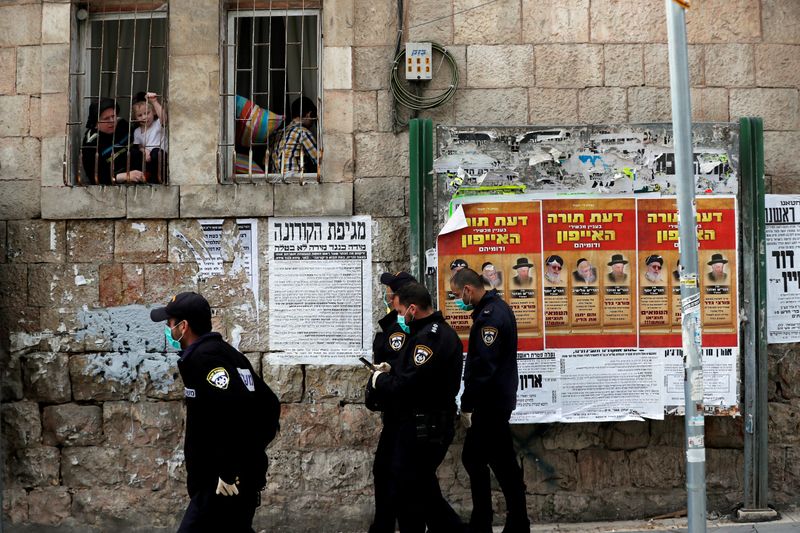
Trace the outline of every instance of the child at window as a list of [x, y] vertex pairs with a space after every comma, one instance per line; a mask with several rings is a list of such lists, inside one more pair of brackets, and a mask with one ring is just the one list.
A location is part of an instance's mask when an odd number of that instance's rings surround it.
[[134, 132], [134, 143], [140, 146], [144, 159], [144, 168], [147, 181], [161, 184], [166, 176], [165, 170], [166, 166], [167, 139], [162, 127], [166, 125], [167, 118], [165, 109], [159, 102], [156, 93], [148, 92], [145, 96], [146, 100], [133, 103], [133, 115], [139, 126]]
[[291, 106], [291, 122], [286, 128], [277, 148], [272, 154], [272, 161], [273, 171], [284, 175], [288, 173], [313, 173], [317, 171], [319, 157], [315, 138], [310, 129], [317, 120], [317, 109], [313, 102], [307, 97], [302, 97], [295, 100]]

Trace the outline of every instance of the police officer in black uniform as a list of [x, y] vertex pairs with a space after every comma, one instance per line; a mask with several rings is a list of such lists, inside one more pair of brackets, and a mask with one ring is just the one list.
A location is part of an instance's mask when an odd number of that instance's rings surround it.
[[210, 305], [202, 295], [191, 292], [177, 294], [165, 307], [153, 309], [149, 315], [154, 322], [166, 321], [165, 334], [169, 345], [182, 349], [178, 366], [184, 384], [187, 416], [184, 449], [187, 472], [187, 489], [191, 499], [179, 529], [179, 533], [212, 532], [251, 533], [255, 509], [260, 503], [260, 492], [265, 486], [268, 463], [265, 448], [275, 435], [280, 407], [278, 399], [255, 371], [246, 357], [224, 341], [219, 333], [212, 332]]
[[517, 327], [513, 312], [495, 290], [486, 291], [481, 277], [472, 269], [463, 269], [452, 276], [450, 283], [451, 290], [461, 301], [461, 309], [472, 310], [473, 324], [470, 331], [461, 405], [463, 421], [468, 428], [463, 450], [462, 461], [470, 477], [473, 508], [469, 525], [469, 532], [491, 533], [493, 516], [489, 472], [489, 466], [494, 472], [506, 500], [507, 514], [504, 533], [530, 532], [530, 522], [527, 516], [525, 489], [522, 471], [516, 460], [509, 424], [511, 412], [515, 409], [518, 377], [517, 360]]
[[389, 499], [399, 523], [401, 533], [422, 533], [426, 531], [448, 533], [461, 531], [463, 527], [460, 519], [441, 493], [436, 471], [441, 463], [454, 436], [455, 398], [459, 390], [462, 365], [462, 344], [456, 333], [445, 321], [441, 313], [433, 311], [431, 296], [425, 287], [414, 281], [399, 287], [396, 293], [395, 308], [404, 321], [408, 338], [400, 356], [394, 366], [383, 362], [370, 378], [371, 393], [384, 405], [384, 425], [380, 439], [386, 444], [389, 461]]
[[[386, 286], [384, 302], [389, 312], [377, 322], [381, 330], [376, 333], [373, 343], [373, 360], [376, 365], [385, 362], [392, 367], [397, 367], [397, 361], [405, 346], [408, 335], [398, 322], [398, 312], [394, 309], [396, 298], [396, 291], [407, 283], [416, 281], [414, 277], [404, 271], [394, 274], [386, 272], [381, 275], [380, 282]], [[376, 452], [373, 467], [375, 499], [375, 513], [373, 522], [369, 529], [369, 533], [394, 533], [396, 521], [394, 510], [388, 499], [390, 474], [391, 448], [388, 442], [388, 434], [382, 432]], [[382, 411], [383, 407], [377, 399], [368, 382], [364, 404], [372, 411]]]

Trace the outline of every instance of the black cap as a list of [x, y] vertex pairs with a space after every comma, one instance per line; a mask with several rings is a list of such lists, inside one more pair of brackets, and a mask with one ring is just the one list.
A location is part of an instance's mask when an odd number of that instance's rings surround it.
[[183, 292], [174, 296], [166, 306], [153, 309], [150, 314], [151, 321], [160, 322], [172, 318], [184, 320], [200, 323], [211, 320], [211, 310], [208, 301], [200, 294], [193, 292]]
[[392, 291], [396, 291], [404, 285], [410, 282], [416, 282], [416, 279], [408, 273], [403, 271], [401, 271], [394, 274], [387, 272], [382, 274], [380, 278], [381, 283], [390, 287]]
[[99, 115], [107, 109], [114, 108], [118, 115], [120, 112], [120, 108], [118, 104], [114, 99], [104, 97], [97, 100], [93, 100], [90, 105], [85, 129], [90, 130], [96, 127]]
[[653, 263], [657, 263], [662, 266], [663, 266], [663, 259], [660, 255], [655, 254], [648, 256], [645, 260], [645, 265], [649, 265]]
[[458, 258], [458, 259], [453, 260], [450, 264], [450, 269], [452, 270], [458, 268], [468, 268], [468, 263], [463, 259]]
[[562, 258], [558, 255], [551, 255], [545, 260], [545, 264], [550, 265], [555, 263], [556, 264], [563, 267], [564, 262]]

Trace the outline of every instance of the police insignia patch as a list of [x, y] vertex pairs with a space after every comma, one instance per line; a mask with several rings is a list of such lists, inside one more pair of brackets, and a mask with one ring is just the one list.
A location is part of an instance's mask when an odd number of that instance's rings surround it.
[[493, 327], [484, 327], [481, 331], [483, 341], [486, 346], [490, 346], [494, 343], [496, 339], [498, 334], [498, 330]]
[[413, 357], [415, 366], [420, 366], [425, 363], [430, 359], [433, 354], [432, 349], [424, 345], [417, 345], [414, 349], [414, 355]]
[[389, 343], [391, 348], [395, 351], [399, 351], [402, 347], [405, 341], [405, 334], [401, 332], [396, 332], [391, 335], [389, 339]]
[[227, 389], [229, 382], [229, 377], [228, 373], [225, 368], [221, 367], [216, 367], [209, 372], [207, 376], [207, 381], [213, 386], [222, 389]]

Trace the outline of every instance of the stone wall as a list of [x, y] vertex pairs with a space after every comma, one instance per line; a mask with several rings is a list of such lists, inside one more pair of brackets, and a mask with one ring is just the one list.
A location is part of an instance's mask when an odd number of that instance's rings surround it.
[[[0, 284], [0, 370], [2, 381], [3, 516], [10, 531], [57, 525], [63, 531], [172, 531], [186, 504], [182, 450], [183, 409], [174, 353], [167, 351], [161, 329], [148, 321], [146, 305], [161, 303], [178, 290], [202, 291], [214, 305], [214, 327], [228, 337], [242, 329], [239, 345], [284, 401], [282, 432], [272, 447], [269, 486], [256, 520], [258, 527], [279, 531], [364, 531], [372, 509], [371, 462], [380, 420], [363, 407], [364, 371], [359, 367], [280, 366], [269, 360], [267, 325], [241, 308], [255, 297], [266, 309], [266, 282], [258, 295], [249, 294], [240, 278], [197, 279], [197, 264], [174, 234], [179, 231], [191, 241], [200, 239], [199, 217], [226, 217], [224, 244], [226, 263], [237, 254], [233, 216], [257, 217], [263, 226], [271, 216], [372, 214], [374, 273], [399, 269], [408, 264], [408, 135], [392, 133], [388, 79], [397, 25], [391, 0], [323, 0], [325, 160], [321, 185], [217, 185], [215, 157], [219, 122], [219, 22], [221, 3], [215, 0], [170, 1], [170, 187], [63, 187], [62, 170], [68, 103], [71, 5], [66, 1], [17, 0], [0, 5]], [[462, 83], [451, 103], [423, 115], [443, 124], [554, 124], [668, 121], [670, 117], [665, 17], [662, 0], [502, 0], [486, 5], [477, 0], [414, 0], [407, 3], [407, 40], [433, 40], [447, 46], [458, 62]], [[800, 137], [800, 4], [794, 0], [698, 0], [687, 16], [694, 119], [731, 122], [744, 115], [764, 116], [768, 191], [778, 193], [800, 192], [800, 160], [792, 153]], [[682, 418], [670, 417], [662, 422], [524, 425], [514, 427], [528, 485], [530, 517], [538, 521], [646, 517], [685, 508]], [[770, 358], [770, 491], [775, 504], [800, 503], [800, 367], [795, 346], [773, 346]], [[709, 511], [727, 512], [742, 499], [743, 443], [741, 419], [710, 418], [706, 427]], [[464, 516], [469, 510], [468, 480], [460, 462], [461, 432], [440, 471], [444, 491]], [[263, 254], [261, 280], [270, 274]]]

